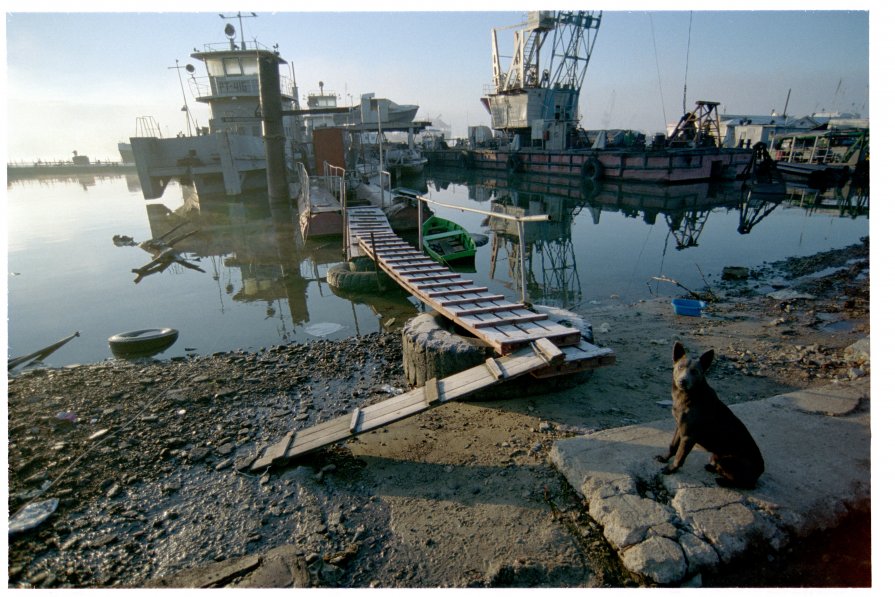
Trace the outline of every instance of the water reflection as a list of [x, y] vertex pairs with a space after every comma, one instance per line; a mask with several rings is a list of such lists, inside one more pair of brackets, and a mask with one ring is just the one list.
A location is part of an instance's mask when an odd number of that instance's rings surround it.
[[[258, 348], [284, 341], [304, 342], [321, 337], [336, 339], [399, 327], [421, 307], [401, 292], [354, 295], [337, 292], [326, 283], [327, 270], [344, 261], [340, 239], [302, 243], [289, 210], [273, 214], [266, 196], [199, 200], [190, 192], [150, 202], [127, 192], [124, 177], [95, 175], [96, 186], [86, 186], [74, 176], [13, 181], [6, 200], [9, 212], [9, 346], [11, 354], [26, 354], [78, 328], [82, 336], [51, 356], [54, 365], [108, 359], [108, 337], [126, 330], [170, 327], [180, 330], [180, 339], [166, 354]], [[788, 185], [784, 194], [771, 195], [734, 184], [673, 186], [624, 184], [582, 185], [578, 179], [540, 179], [527, 174], [510, 178], [501, 173], [431, 170], [413, 187], [442, 202], [483, 210], [527, 215], [550, 214], [550, 221], [524, 224], [524, 255], [516, 223], [438, 207], [437, 212], [488, 240], [477, 252], [475, 271], [463, 275], [496, 293], [524, 295], [533, 302], [569, 308], [589, 300], [636, 300], [656, 295], [649, 281], [666, 275], [694, 288], [704, 283], [697, 266], [710, 277], [728, 265], [749, 266], [852, 244], [868, 234], [868, 196], [846, 187], [825, 192]], [[163, 245], [139, 244], [153, 239], [165, 241], [182, 259], [146, 268], [166, 250]], [[66, 288], [66, 309], [58, 308], [58, 288]], [[142, 279], [135, 285], [132, 269], [144, 267]]]
[[19, 175], [8, 168], [7, 185], [8, 189], [19, 187], [67, 185], [74, 182], [78, 184], [85, 192], [99, 183], [117, 179], [124, 178], [129, 192], [134, 193], [140, 192], [139, 177], [135, 174], [109, 173], [93, 173], [87, 172], [83, 173], [67, 172], [42, 172], [37, 174]]
[[[190, 261], [202, 259], [210, 262], [212, 277], [217, 283], [221, 312], [224, 308], [224, 296], [236, 302], [265, 302], [267, 318], [281, 318], [278, 328], [285, 339], [292, 329], [309, 321], [306, 291], [309, 283], [300, 273], [301, 258], [296, 242], [294, 219], [291, 210], [272, 211], [265, 196], [246, 196], [239, 200], [228, 198], [203, 198], [201, 205], [193, 194], [185, 194], [183, 205], [173, 210], [162, 204], [146, 204], [146, 212], [153, 239], [161, 239], [161, 246], [176, 244], [176, 254], [191, 256], [174, 260], [177, 265], [204, 271]], [[189, 232], [171, 236], [175, 232], [189, 227]], [[173, 239], [165, 244], [166, 238]]]
[[[518, 216], [549, 214], [551, 221], [520, 224], [497, 218], [486, 218], [484, 223], [492, 234], [488, 275], [490, 280], [498, 280], [498, 262], [506, 260], [507, 278], [503, 283], [521, 293], [523, 283], [530, 300], [572, 308], [584, 299], [573, 237], [573, 225], [581, 213], [589, 220], [588, 235], [599, 234], [601, 218], [605, 213], [621, 213], [625, 218], [640, 219], [650, 228], [662, 223], [666, 229], [662, 260], [669, 248], [684, 251], [697, 248], [712, 214], [738, 213], [736, 233], [747, 236], [781, 205], [800, 205], [808, 210], [837, 209], [841, 216], [856, 217], [867, 213], [868, 198], [860, 190], [834, 189], [821, 192], [789, 185], [750, 185], [738, 183], [698, 183], [682, 185], [660, 185], [648, 183], [560, 179], [528, 174], [508, 176], [451, 169], [430, 170], [434, 191], [442, 191], [455, 184], [466, 185], [469, 200], [478, 203], [489, 202], [491, 211]], [[589, 255], [584, 275], [591, 276], [601, 268], [589, 261], [600, 256]], [[730, 218], [724, 217], [718, 226], [727, 226]], [[524, 252], [520, 244], [520, 232], [525, 241]], [[631, 250], [630, 246], [620, 247], [620, 251]]]
[[[146, 204], [146, 214], [154, 241], [139, 243], [140, 247], [155, 254], [156, 258], [139, 271], [138, 279], [172, 267], [204, 271], [196, 262], [205, 264], [218, 288], [219, 310], [224, 313], [226, 300], [242, 303], [265, 303], [265, 320], [275, 320], [280, 340], [296, 339], [296, 330], [302, 326], [306, 334], [325, 336], [350, 325], [352, 333], [361, 334], [371, 331], [360, 320], [356, 305], [364, 304], [375, 314], [383, 329], [394, 323], [400, 323], [418, 310], [399, 292], [388, 292], [370, 296], [339, 296], [326, 283], [327, 269], [344, 260], [340, 239], [302, 241], [297, 225], [297, 214], [287, 206], [271, 207], [265, 195], [244, 195], [240, 197], [203, 197], [201, 203], [192, 190], [184, 186], [183, 204], [173, 210], [160, 203]], [[351, 309], [351, 319], [344, 325], [310, 326], [309, 293], [314, 293], [321, 301], [347, 299]]]

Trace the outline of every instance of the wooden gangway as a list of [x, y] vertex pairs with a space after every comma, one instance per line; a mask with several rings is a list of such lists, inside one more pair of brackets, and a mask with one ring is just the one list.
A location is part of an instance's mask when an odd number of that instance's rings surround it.
[[540, 339], [530, 346], [506, 356], [488, 359], [482, 364], [440, 380], [432, 378], [423, 386], [366, 407], [356, 408], [350, 413], [305, 429], [289, 432], [278, 442], [262, 450], [258, 456], [250, 458], [237, 466], [242, 469], [257, 472], [280, 465], [326, 446], [381, 427], [469, 395], [495, 384], [527, 374], [545, 370], [555, 372], [567, 366], [576, 370], [591, 369], [615, 360], [611, 349], [597, 347], [587, 343], [559, 348], [546, 339]]
[[351, 257], [366, 255], [402, 287], [434, 310], [492, 347], [501, 355], [507, 354], [540, 338], [546, 338], [558, 346], [576, 345], [580, 340], [580, 331], [549, 320], [546, 314], [533, 311], [521, 303], [508, 300], [501, 294], [496, 294], [438, 263], [393, 233], [381, 209], [369, 207], [348, 208], [348, 252]]
[[345, 243], [349, 257], [368, 256], [402, 287], [435, 310], [493, 347], [500, 357], [486, 359], [484, 363], [443, 379], [429, 379], [425, 385], [369, 406], [356, 408], [350, 413], [305, 429], [289, 432], [279, 441], [237, 465], [239, 469], [258, 472], [272, 466], [277, 466], [326, 446], [387, 425], [525, 374], [540, 378], [594, 369], [616, 362], [612, 349], [595, 346], [581, 339], [579, 330], [549, 320], [547, 315], [532, 311], [523, 304], [507, 300], [503, 295], [495, 294], [439, 264], [395, 234], [382, 211], [374, 207], [352, 207], [347, 209]]

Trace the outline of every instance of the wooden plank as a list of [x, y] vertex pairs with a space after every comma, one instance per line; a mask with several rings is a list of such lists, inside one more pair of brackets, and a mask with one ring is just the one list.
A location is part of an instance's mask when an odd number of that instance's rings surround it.
[[402, 275], [413, 275], [423, 273], [448, 272], [451, 270], [446, 267], [432, 264], [423, 266], [423, 267], [411, 265], [407, 266], [390, 266], [394, 271], [403, 270], [399, 272]]
[[431, 261], [428, 258], [417, 253], [416, 255], [408, 254], [405, 256], [394, 256], [390, 253], [384, 253], [384, 252], [379, 254], [383, 260], [394, 267], [399, 264], [408, 263], [417, 263], [422, 262], [427, 263]]
[[[496, 305], [480, 307], [476, 307], [457, 311], [455, 315], [462, 316], [477, 315], [499, 311], [519, 309], [520, 308], [524, 308], [524, 305], [516, 303], [510, 303], [503, 305]], [[472, 303], [476, 303], [479, 301], [471, 300]]]
[[[426, 294], [431, 297], [435, 298], [460, 294], [469, 294], [489, 291], [487, 287], [478, 286], [474, 286], [470, 288], [447, 289], [449, 290], [427, 292]], [[439, 301], [442, 305], [448, 304], [452, 304], [447, 300], [443, 301]], [[502, 299], [502, 295], [491, 295], [494, 296], [501, 296]], [[456, 284], [460, 284], [459, 280]], [[480, 296], [478, 300], [482, 300]]]
[[[512, 318], [494, 318], [471, 322], [472, 327], [476, 329], [512, 324], [519, 322], [523, 322], [543, 320], [548, 318], [547, 314], [535, 313], [531, 313], [530, 315], [520, 316], [512, 316]], [[467, 320], [469, 319], [464, 317], [460, 320]]]
[[370, 243], [375, 239], [376, 243], [387, 243], [393, 245], [407, 245], [385, 228], [361, 227], [353, 227], [350, 232], [360, 240]]
[[564, 360], [565, 354], [555, 345], [546, 338], [539, 338], [533, 343], [535, 351], [549, 364], [554, 365]]
[[422, 259], [429, 259], [417, 250], [413, 249], [394, 248], [396, 249], [387, 248], [379, 253], [391, 260], [398, 260], [407, 258]]
[[[375, 241], [375, 247], [377, 250], [388, 250], [402, 248], [405, 246], [401, 243], [380, 238]], [[365, 239], [361, 235], [355, 234], [354, 236], [359, 242], [359, 243], [370, 251], [372, 251], [374, 244], [372, 240]]]
[[426, 290], [430, 288], [443, 287], [458, 285], [471, 285], [475, 283], [471, 280], [465, 279], [453, 281], [447, 282], [443, 281], [439, 282], [423, 283], [414, 285], [421, 290]]
[[356, 433], [361, 416], [361, 408], [355, 408], [352, 415], [349, 427], [349, 431], [352, 433]]
[[296, 432], [294, 430], [288, 432], [278, 443], [267, 448], [256, 461], [252, 465], [252, 470], [259, 470], [271, 466], [284, 458], [292, 444]]
[[409, 275], [420, 276], [420, 277], [409, 278], [405, 281], [412, 283], [416, 281], [424, 281], [444, 279], [449, 279], [453, 278], [460, 277], [460, 275], [456, 273], [445, 273], [443, 274], [439, 274], [427, 276], [418, 274], [407, 274]]
[[485, 362], [485, 366], [491, 374], [496, 380], [502, 379], [505, 375], [499, 364], [493, 358], [489, 357]]
[[[464, 297], [439, 301], [444, 307], [454, 306], [471, 303], [490, 302], [506, 299], [503, 295], [483, 295], [481, 294], [477, 296]], [[470, 294], [478, 289], [474, 289], [461, 294]], [[450, 294], [460, 294], [462, 293], [454, 292]], [[442, 297], [446, 295], [438, 295]]]

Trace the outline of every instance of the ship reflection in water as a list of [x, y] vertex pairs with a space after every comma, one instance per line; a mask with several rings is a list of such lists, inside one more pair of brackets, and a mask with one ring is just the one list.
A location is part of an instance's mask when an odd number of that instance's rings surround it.
[[[280, 341], [302, 340], [302, 336], [321, 337], [344, 329], [350, 335], [379, 331], [360, 324], [355, 313], [350, 322], [313, 325], [308, 305], [310, 294], [343, 302], [326, 284], [327, 269], [343, 260], [340, 239], [302, 242], [295, 221], [295, 215], [287, 208], [272, 212], [265, 195], [221, 198], [205, 198], [200, 202], [193, 191], [184, 189], [184, 204], [173, 211], [162, 204], [146, 204], [146, 211], [153, 239], [163, 238], [187, 223], [195, 232], [176, 244], [177, 253], [190, 255], [192, 259], [209, 264], [211, 277], [217, 283], [221, 312], [225, 311], [225, 296], [238, 303], [265, 303], [265, 319], [276, 319]], [[366, 304], [377, 317], [378, 329], [385, 330], [392, 324], [416, 313], [415, 307], [400, 294], [393, 292], [346, 300], [353, 310], [355, 303]], [[301, 328], [306, 334], [295, 334]]]
[[[292, 212], [272, 213], [265, 196], [199, 200], [184, 187], [182, 196], [146, 203], [130, 180], [123, 177], [98, 177], [88, 186], [75, 179], [16, 180], [8, 182], [9, 242], [9, 354], [27, 354], [78, 328], [82, 335], [52, 355], [46, 363], [55, 366], [109, 359], [108, 336], [140, 328], [179, 328], [181, 338], [160, 357], [260, 348], [285, 343], [344, 338], [399, 327], [421, 307], [400, 291], [348, 296], [339, 294], [326, 284], [327, 269], [343, 261], [340, 238], [302, 242]], [[869, 198], [846, 187], [823, 192], [787, 185], [774, 194], [728, 185], [581, 184], [580, 180], [546, 181], [526, 174], [510, 177], [445, 170], [430, 170], [420, 187], [440, 203], [515, 215], [549, 214], [550, 221], [524, 223], [525, 252], [516, 222], [433, 206], [435, 212], [488, 239], [477, 251], [474, 271], [463, 276], [508, 296], [525, 294], [530, 302], [573, 309], [585, 303], [612, 301], [623, 303], [679, 291], [653, 283], [655, 276], [670, 276], [692, 289], [717, 280], [725, 266], [757, 267], [766, 262], [852, 244], [869, 234]]]
[[[755, 188], [740, 183], [669, 185], [568, 180], [562, 185], [555, 179], [526, 175], [487, 177], [445, 169], [433, 175], [432, 190], [450, 195], [457, 185], [468, 187], [470, 202], [488, 202], [491, 211], [519, 216], [549, 214], [550, 221], [520, 224], [499, 218], [487, 218], [480, 224], [491, 233], [486, 271], [490, 280], [520, 293], [524, 282], [528, 300], [573, 309], [585, 300], [603, 299], [612, 296], [631, 300], [654, 294], [658, 289], [646, 287], [651, 275], [668, 273], [669, 268], [682, 279], [704, 283], [702, 271], [719, 271], [728, 264], [756, 265], [768, 260], [809, 252], [799, 237], [799, 230], [781, 223], [796, 217], [860, 219], [859, 234], [866, 235], [869, 198], [861, 189], [839, 188], [819, 190], [792, 184]], [[775, 212], [786, 212], [782, 220], [769, 224], [768, 234], [752, 233]], [[707, 229], [711, 229], [711, 246], [701, 249], [701, 239]], [[646, 232], [631, 225], [637, 219], [648, 227]], [[748, 235], [763, 237], [752, 241], [734, 238]], [[668, 249], [682, 253], [671, 260]], [[525, 252], [520, 248], [520, 232], [525, 241]], [[773, 238], [781, 227], [785, 229], [781, 237]]]

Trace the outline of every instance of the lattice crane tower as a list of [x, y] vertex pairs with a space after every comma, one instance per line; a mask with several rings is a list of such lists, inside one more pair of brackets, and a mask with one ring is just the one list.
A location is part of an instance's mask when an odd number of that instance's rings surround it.
[[[571, 136], [579, 124], [578, 103], [580, 92], [602, 19], [602, 12], [586, 11], [530, 11], [526, 23], [503, 28], [492, 29], [492, 83], [482, 100], [492, 119], [492, 128], [518, 136], [519, 147], [533, 146], [548, 149], [564, 149], [569, 146]], [[512, 57], [500, 56], [498, 44], [498, 30], [514, 29]], [[549, 49], [549, 58], [544, 69], [541, 54], [544, 49]], [[505, 69], [502, 63], [507, 57], [510, 61]]]

